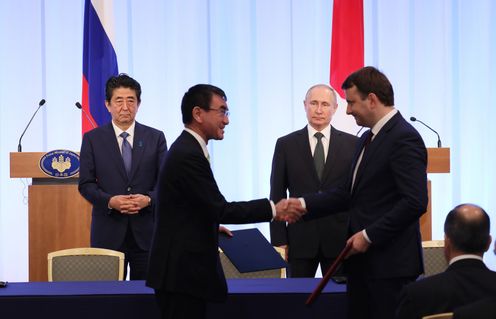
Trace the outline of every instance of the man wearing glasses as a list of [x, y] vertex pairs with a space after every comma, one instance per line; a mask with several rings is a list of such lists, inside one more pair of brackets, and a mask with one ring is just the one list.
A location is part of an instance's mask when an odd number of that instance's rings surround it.
[[185, 129], [170, 148], [158, 179], [157, 190], [157, 203], [155, 231], [150, 255], [147, 285], [154, 288], [163, 318], [205, 318], [207, 302], [224, 301], [227, 295], [227, 286], [218, 253], [218, 227], [220, 223], [234, 224], [264, 222], [275, 219], [293, 222], [301, 216], [300, 210], [289, 208], [287, 213], [280, 213], [287, 208], [286, 202], [275, 204], [267, 199], [228, 203], [218, 188], [210, 166], [207, 145], [209, 140], [222, 140], [224, 136], [224, 129], [229, 124], [227, 100], [225, 93], [221, 89], [211, 85], [200, 84], [192, 87], [185, 93], [181, 105], [182, 117]]

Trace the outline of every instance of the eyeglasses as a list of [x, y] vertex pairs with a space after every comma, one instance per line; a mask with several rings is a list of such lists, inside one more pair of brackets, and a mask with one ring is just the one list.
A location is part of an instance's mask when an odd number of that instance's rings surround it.
[[222, 107], [218, 109], [209, 108], [208, 110], [211, 111], [215, 111], [222, 115], [223, 117], [226, 116], [224, 117], [229, 117], [230, 115], [230, 111], [226, 108]]

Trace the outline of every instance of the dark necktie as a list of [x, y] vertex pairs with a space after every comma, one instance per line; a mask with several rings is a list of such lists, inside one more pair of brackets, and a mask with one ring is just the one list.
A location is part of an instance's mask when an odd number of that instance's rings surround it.
[[129, 176], [131, 172], [132, 158], [132, 150], [131, 146], [127, 140], [128, 135], [130, 134], [126, 132], [124, 132], [119, 135], [123, 138], [122, 147], [122, 156], [125, 168], [128, 176]]
[[368, 132], [368, 135], [365, 140], [363, 149], [365, 150], [366, 148], [371, 142], [374, 135], [370, 129]]
[[356, 177], [359, 169], [361, 165], [363, 157], [367, 149], [367, 147], [371, 142], [374, 135], [371, 130], [370, 130], [365, 133], [366, 134], [368, 134], [365, 138], [360, 156], [359, 156], [353, 172], [352, 183], [351, 189], [353, 189], [355, 182]]
[[314, 163], [317, 173], [319, 180], [321, 180], [325, 164], [325, 159], [324, 150], [322, 142], [323, 134], [319, 132], [318, 132], [313, 135], [317, 138], [317, 143], [314, 152]]

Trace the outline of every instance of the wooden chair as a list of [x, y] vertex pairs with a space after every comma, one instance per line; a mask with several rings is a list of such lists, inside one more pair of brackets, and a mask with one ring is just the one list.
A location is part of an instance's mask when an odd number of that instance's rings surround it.
[[421, 319], [452, 319], [453, 317], [453, 312], [448, 312], [450, 313], [445, 313], [435, 314], [421, 317], [423, 318]]
[[48, 254], [48, 281], [111, 281], [118, 280], [122, 282], [124, 274], [124, 253], [112, 250], [99, 248], [73, 248], [52, 252]]
[[448, 263], [445, 258], [444, 253], [444, 240], [434, 240], [430, 241], [423, 241], [422, 244], [423, 250], [424, 272], [424, 276], [430, 276], [439, 273], [444, 272], [448, 266]]

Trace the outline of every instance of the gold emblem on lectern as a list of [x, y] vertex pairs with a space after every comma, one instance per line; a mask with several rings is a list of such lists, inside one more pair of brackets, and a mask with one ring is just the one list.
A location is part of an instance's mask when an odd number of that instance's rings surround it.
[[55, 150], [45, 154], [40, 160], [40, 168], [45, 174], [55, 178], [68, 178], [73, 176], [79, 173], [79, 156], [78, 154], [68, 150]]
[[55, 155], [52, 159], [52, 168], [56, 170], [60, 173], [62, 173], [71, 167], [71, 161], [69, 157], [66, 157], [65, 160], [63, 155], [60, 155], [57, 160], [56, 156]]

